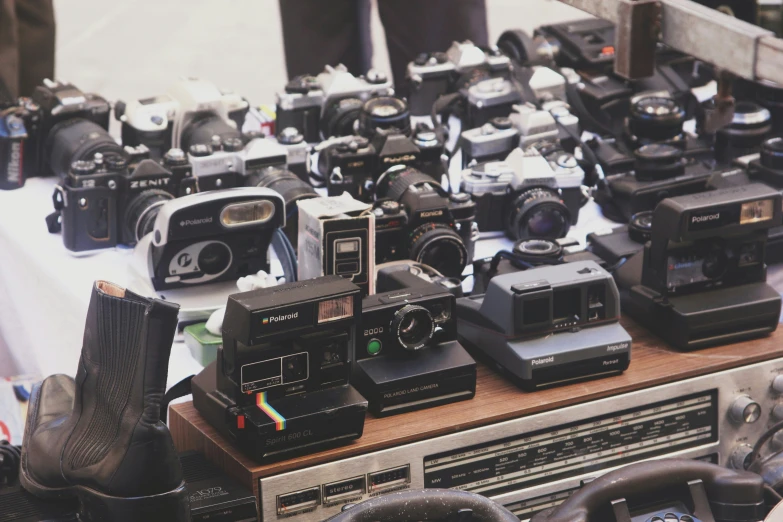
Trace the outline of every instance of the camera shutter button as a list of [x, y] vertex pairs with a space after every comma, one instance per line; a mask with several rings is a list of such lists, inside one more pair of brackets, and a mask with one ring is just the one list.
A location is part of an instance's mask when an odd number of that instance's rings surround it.
[[212, 147], [207, 144], [195, 144], [190, 146], [189, 151], [190, 154], [195, 157], [203, 157], [208, 156], [212, 154]]

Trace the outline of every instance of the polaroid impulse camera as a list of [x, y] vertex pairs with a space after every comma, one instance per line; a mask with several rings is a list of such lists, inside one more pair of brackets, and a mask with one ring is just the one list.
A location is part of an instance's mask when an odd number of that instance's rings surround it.
[[[285, 225], [285, 211], [283, 198], [276, 192], [266, 188], [246, 187], [198, 193], [167, 202], [159, 207], [152, 232], [141, 238], [136, 248], [142, 261], [146, 261], [149, 276], [156, 290], [189, 287], [200, 284], [231, 280], [270, 269], [268, 249], [276, 233], [283, 234], [279, 229]], [[294, 280], [295, 276], [290, 268], [286, 280]]]
[[229, 296], [223, 327], [223, 345], [218, 351], [217, 359], [192, 380], [194, 405], [210, 424], [248, 455], [259, 462], [285, 458], [348, 442], [362, 435], [367, 402], [350, 384], [351, 365], [357, 339], [362, 310], [360, 289], [346, 279], [333, 275], [236, 294]]
[[184, 154], [178, 149], [172, 149], [164, 157], [161, 163], [148, 159], [141, 159], [138, 163], [130, 164], [128, 158], [131, 154], [122, 155], [98, 153], [89, 160], [80, 160], [73, 163], [68, 173], [55, 188], [53, 199], [55, 210], [60, 215], [63, 243], [69, 251], [77, 252], [114, 247], [121, 244], [132, 245], [151, 230], [161, 206], [169, 200], [198, 192], [197, 180], [192, 177], [190, 167]]
[[573, 155], [564, 151], [557, 142], [541, 142], [524, 150], [515, 148], [504, 160], [478, 164], [462, 171], [461, 191], [470, 195], [476, 206], [476, 221], [481, 232], [505, 231], [510, 239], [542, 238], [557, 239], [565, 236], [572, 224], [576, 224], [582, 203], [581, 187], [584, 179], [584, 172]]
[[37, 131], [40, 118], [40, 108], [28, 98], [21, 98], [14, 104], [4, 105], [0, 103], [0, 190], [12, 190], [22, 187], [25, 182], [24, 152], [27, 138]]
[[375, 96], [390, 96], [395, 93], [391, 83], [385, 74], [372, 70], [365, 76], [356, 77], [350, 73], [344, 65], [328, 66], [317, 76], [308, 75], [298, 76], [289, 81], [284, 90], [276, 95], [277, 112], [276, 127], [278, 134], [289, 128], [294, 128], [304, 136], [306, 142], [313, 143], [327, 138], [352, 135], [360, 112], [365, 101]]
[[476, 384], [476, 364], [457, 340], [457, 321], [455, 313], [455, 297], [441, 286], [420, 280], [412, 287], [368, 296], [363, 300], [362, 321], [363, 338], [357, 344], [353, 381], [358, 390], [368, 399], [370, 412], [379, 416], [386, 416], [468, 399], [474, 397]]
[[409, 259], [432, 267], [448, 277], [459, 277], [472, 258], [478, 233], [475, 222], [476, 206], [467, 194], [449, 194], [429, 176], [415, 169], [400, 166], [388, 170], [378, 184], [378, 200], [373, 209], [376, 233], [375, 254], [377, 264], [404, 259]]
[[615, 274], [623, 295], [623, 308], [625, 312], [646, 326], [676, 348], [687, 350], [728, 343], [766, 335], [777, 328], [781, 309], [781, 298], [778, 292], [766, 283], [765, 255], [768, 230], [783, 223], [783, 198], [779, 192], [763, 184], [749, 184], [743, 186], [666, 199], [656, 207], [652, 218], [651, 238], [642, 251], [620, 267]]
[[128, 103], [118, 102], [115, 106], [115, 116], [122, 124], [122, 144], [134, 146], [142, 144], [149, 148], [154, 159], [160, 157], [171, 147], [179, 148], [187, 152], [192, 144], [209, 144], [214, 136], [218, 136], [222, 139], [239, 137], [249, 106], [248, 102], [236, 94], [219, 90], [213, 83], [195, 78], [186, 78], [172, 85], [167, 94]]
[[620, 324], [620, 300], [617, 288], [610, 274], [593, 261], [583, 261], [544, 267], [492, 277], [485, 294], [462, 298], [457, 301], [457, 308], [459, 340], [473, 352], [485, 355], [520, 387], [530, 391], [544, 387], [621, 373], [627, 369], [630, 361], [631, 337]]

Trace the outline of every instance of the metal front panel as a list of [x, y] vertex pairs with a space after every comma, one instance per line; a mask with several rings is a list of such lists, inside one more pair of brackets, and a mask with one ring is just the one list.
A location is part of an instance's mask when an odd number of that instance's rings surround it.
[[[710, 442], [688, 449], [665, 454], [654, 458], [673, 457], [701, 458], [717, 453], [721, 466], [726, 464], [733, 450], [740, 445], [755, 442], [772, 422], [771, 409], [783, 399], [770, 387], [774, 377], [783, 373], [783, 358], [765, 362], [642, 390], [491, 425], [338, 461], [259, 480], [259, 493], [263, 520], [267, 522], [284, 518], [305, 522], [320, 521], [339, 512], [342, 504], [336, 504], [326, 507], [321, 504], [307, 512], [278, 516], [276, 502], [279, 495], [355, 477], [408, 464], [410, 468], [410, 488], [424, 488], [424, 459], [431, 456], [524, 434], [574, 423], [681, 397], [717, 392], [717, 412], [718, 442]], [[491, 498], [505, 505], [540, 497], [550, 497], [559, 503], [565, 498], [565, 491], [578, 488], [583, 480], [596, 477], [614, 468], [610, 468], [500, 494]], [[744, 424], [734, 421], [729, 412], [736, 399], [747, 394], [762, 406], [761, 418], [753, 424]], [[371, 494], [366, 492], [350, 501], [367, 500]]]

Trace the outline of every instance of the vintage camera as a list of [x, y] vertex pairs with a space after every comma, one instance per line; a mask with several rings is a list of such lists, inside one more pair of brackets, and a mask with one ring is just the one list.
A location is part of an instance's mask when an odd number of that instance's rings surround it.
[[600, 205], [604, 215], [608, 218], [620, 222], [628, 222], [633, 215], [645, 211], [652, 211], [660, 201], [669, 197], [698, 193], [707, 190], [707, 184], [711, 178], [727, 170], [733, 170], [732, 166], [724, 168], [715, 167], [711, 162], [685, 156], [680, 148], [666, 144], [649, 144], [641, 147], [634, 152], [635, 163], [629, 171], [607, 176], [593, 193], [596, 202]]
[[459, 277], [472, 259], [478, 232], [475, 222], [476, 206], [467, 194], [447, 194], [443, 188], [429, 176], [413, 168], [396, 167], [387, 172], [378, 185], [378, 200], [373, 209], [376, 233], [375, 258], [378, 264], [403, 259], [410, 259], [430, 266], [447, 277]]
[[593, 261], [581, 261], [552, 266], [543, 266], [529, 270], [497, 276], [491, 279], [485, 294], [457, 299], [458, 332], [460, 341], [470, 350], [487, 357], [519, 386], [528, 390], [621, 373], [627, 369], [630, 361], [631, 337], [620, 324], [620, 300], [617, 288], [610, 274]]
[[29, 104], [31, 108], [37, 107], [39, 112], [38, 129], [32, 130], [28, 129], [28, 138], [25, 143], [25, 177], [56, 175], [62, 177], [67, 175], [73, 161], [89, 160], [97, 153], [107, 154], [111, 153], [122, 154], [124, 149], [108, 134], [109, 120], [111, 108], [108, 102], [100, 96], [83, 92], [73, 85], [68, 83], [44, 80], [44, 84], [35, 88]]
[[187, 151], [195, 144], [209, 144], [214, 136], [218, 136], [222, 139], [239, 137], [249, 106], [248, 102], [234, 93], [220, 91], [215, 85], [210, 82], [194, 78], [186, 78], [172, 85], [167, 94], [126, 103], [119, 101], [115, 106], [115, 116], [122, 124], [122, 144], [134, 146], [142, 144], [149, 148], [153, 158], [161, 157], [169, 148], [174, 147]]
[[454, 42], [446, 52], [423, 53], [416, 57], [407, 67], [406, 76], [409, 82], [409, 102], [412, 114], [418, 116], [429, 115], [436, 100], [442, 95], [456, 92], [482, 80], [497, 77], [508, 77], [511, 65], [510, 60], [495, 47], [485, 50], [468, 41], [462, 43]]
[[480, 231], [504, 231], [511, 239], [540, 238], [556, 239], [565, 236], [571, 225], [577, 223], [582, 197], [581, 187], [584, 177], [584, 172], [572, 154], [567, 153], [555, 142], [542, 142], [526, 149], [514, 149], [505, 160], [479, 164], [462, 171], [461, 191], [470, 195], [476, 206], [476, 220]]
[[461, 89], [460, 93], [464, 99], [465, 111], [462, 124], [464, 128], [480, 127], [494, 118], [499, 117], [506, 117], [512, 112], [513, 106], [523, 102], [522, 95], [514, 84], [509, 79], [502, 77], [492, 77], [471, 84]]
[[338, 276], [328, 276], [230, 295], [228, 300], [223, 327], [223, 344], [216, 361], [205, 368], [192, 382], [194, 405], [214, 428], [258, 463], [281, 459], [345, 443], [362, 436], [367, 402], [350, 384], [350, 374], [362, 313], [360, 289], [349, 281]]
[[328, 66], [317, 76], [305, 75], [297, 77], [288, 82], [283, 92], [276, 95], [277, 113], [276, 126], [279, 132], [289, 127], [297, 129], [304, 137], [306, 142], [313, 143], [327, 138], [352, 135], [363, 104], [368, 99], [377, 96], [389, 96], [395, 94], [392, 85], [386, 75], [372, 70], [365, 76], [356, 77], [349, 72], [343, 64], [334, 67]]
[[285, 226], [285, 210], [283, 198], [276, 192], [268, 188], [244, 187], [189, 195], [163, 204], [158, 211], [152, 232], [140, 240], [137, 249], [141, 258], [145, 259], [150, 279], [156, 290], [190, 287], [200, 284], [232, 280], [264, 270], [270, 272], [269, 247], [277, 230]]
[[132, 165], [127, 158], [134, 156], [129, 152], [123, 155], [96, 153], [92, 159], [74, 161], [68, 174], [55, 189], [53, 198], [55, 210], [59, 211], [63, 242], [68, 250], [77, 252], [114, 247], [118, 245], [133, 245], [143, 236], [151, 231], [159, 210], [164, 203], [178, 197], [196, 193], [198, 189], [197, 179], [193, 178], [184, 153], [177, 149], [171, 149], [164, 157], [161, 163], [146, 158]]
[[653, 211], [644, 211], [632, 216], [628, 224], [617, 227], [607, 231], [594, 232], [587, 235], [588, 250], [600, 258], [610, 267], [615, 267], [644, 249], [644, 245], [651, 237]]
[[731, 124], [718, 130], [714, 136], [714, 149], [715, 157], [720, 163], [730, 164], [734, 159], [759, 152], [762, 144], [772, 130], [772, 121], [770, 111], [754, 102], [746, 101], [740, 101], [735, 104], [734, 114]]
[[8, 106], [0, 106], [0, 190], [13, 190], [21, 187], [25, 184], [24, 149], [26, 140], [37, 126], [40, 115], [36, 105], [24, 99], [20, 99], [17, 104]]
[[651, 238], [642, 251], [627, 261], [616, 272], [618, 283], [623, 290], [623, 310], [654, 331], [677, 349], [691, 349], [743, 340], [768, 334], [776, 329], [780, 315], [781, 297], [766, 281], [765, 255], [768, 230], [783, 223], [783, 195], [766, 185], [753, 183], [742, 186], [667, 199], [658, 204], [653, 215]]
[[520, 138], [519, 132], [508, 117], [495, 117], [480, 127], [469, 129], [462, 132], [460, 136], [461, 143], [462, 163], [463, 168], [475, 163], [479, 163], [505, 159], [511, 151], [519, 146]]
[[402, 260], [385, 263], [376, 267], [376, 292], [380, 293], [395, 290], [400, 290], [426, 283], [436, 284], [456, 297], [463, 297], [462, 280], [457, 277], [447, 277], [430, 266], [409, 260]]
[[349, 136], [326, 141], [319, 147], [318, 170], [327, 187], [329, 196], [337, 196], [345, 192], [360, 200], [369, 202], [374, 199], [376, 183], [387, 169], [399, 165], [415, 167], [439, 181], [446, 171], [443, 159], [446, 139], [442, 128], [433, 129], [421, 123], [411, 130], [410, 118], [406, 102], [400, 98], [382, 96], [371, 99], [364, 104], [358, 120], [357, 129], [359, 136]]
[[372, 295], [363, 299], [361, 327], [364, 335], [357, 343], [353, 376], [353, 382], [359, 391], [368, 399], [370, 412], [378, 416], [386, 416], [473, 398], [476, 385], [476, 364], [457, 340], [457, 324], [454, 295], [438, 285], [421, 281], [417, 285], [404, 289]]

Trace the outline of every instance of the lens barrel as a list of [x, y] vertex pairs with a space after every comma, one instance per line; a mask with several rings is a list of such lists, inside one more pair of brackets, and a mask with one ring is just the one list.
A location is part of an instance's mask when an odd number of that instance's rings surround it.
[[161, 206], [166, 202], [175, 198], [169, 193], [159, 189], [150, 189], [140, 193], [130, 200], [126, 208], [124, 220], [124, 233], [123, 237], [130, 241], [131, 240], [139, 241], [144, 236], [153, 231], [155, 221]]
[[397, 337], [400, 344], [404, 349], [413, 351], [425, 347], [431, 338], [434, 332], [435, 324], [430, 312], [426, 308], [415, 305], [406, 305], [395, 313], [391, 324], [392, 331]]
[[54, 174], [60, 177], [66, 176], [74, 162], [92, 160], [97, 152], [105, 156], [112, 155], [126, 156], [123, 149], [109, 134], [103, 127], [89, 120], [77, 118], [64, 121], [54, 126], [49, 133], [47, 140], [46, 148], [49, 164]]
[[639, 139], [655, 142], [665, 141], [676, 137], [682, 134], [686, 115], [685, 110], [673, 99], [664, 97], [648, 96], [637, 100], [631, 107], [628, 123], [628, 129], [631, 135]]
[[571, 213], [562, 201], [558, 193], [552, 189], [541, 187], [535, 187], [522, 192], [513, 202], [507, 226], [507, 234], [514, 240], [533, 238], [557, 239], [565, 236], [570, 227]]
[[369, 99], [363, 106], [359, 118], [358, 133], [364, 136], [372, 137], [379, 133], [401, 133], [409, 136], [411, 134], [410, 115], [406, 101], [399, 98], [386, 96]]

